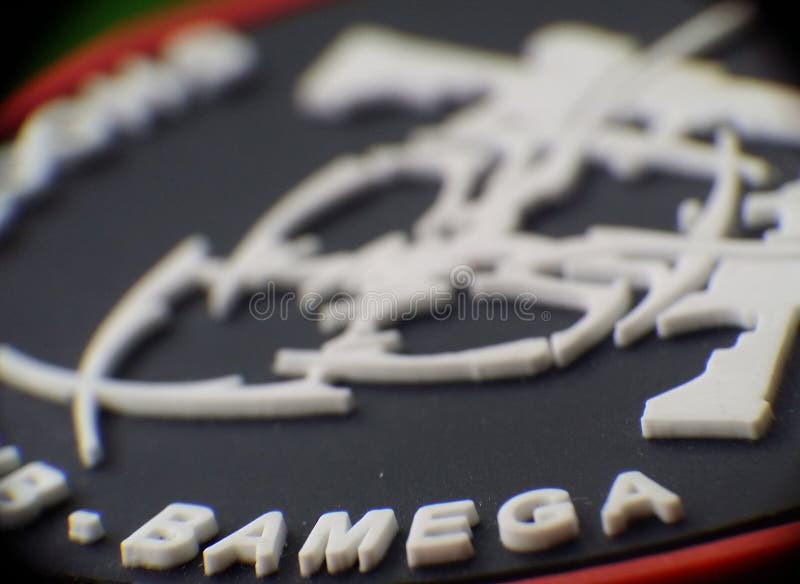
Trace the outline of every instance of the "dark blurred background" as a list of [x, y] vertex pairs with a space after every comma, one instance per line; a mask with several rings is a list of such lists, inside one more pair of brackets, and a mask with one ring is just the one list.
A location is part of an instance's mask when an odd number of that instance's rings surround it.
[[[97, 34], [118, 23], [173, 5], [203, 1], [199, 0], [64, 0], [57, 2], [36, 2], [14, 5], [14, 18], [8, 20], [5, 30], [9, 37], [15, 37], [13, 50], [8, 52], [10, 62], [6, 65], [0, 83], [0, 100], [35, 73]], [[797, 2], [782, 0], [762, 0], [757, 2], [760, 9], [761, 25], [769, 28], [779, 40], [787, 54], [800, 65], [800, 36], [796, 14]]]
[[13, 18], [5, 19], [4, 31], [15, 45], [7, 53], [9, 61], [3, 68], [3, 74], [0, 80], [0, 98], [4, 98], [29, 77], [94, 36], [114, 25], [170, 5], [187, 4], [198, 0], [63, 0], [59, 1], [22, 3], [14, 4]]

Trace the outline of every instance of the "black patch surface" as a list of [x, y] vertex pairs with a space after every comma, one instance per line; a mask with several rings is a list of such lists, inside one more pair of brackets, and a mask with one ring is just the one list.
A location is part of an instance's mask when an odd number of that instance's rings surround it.
[[[108, 458], [97, 470], [83, 470], [76, 457], [69, 409], [0, 389], [0, 428], [3, 443], [18, 444], [26, 461], [43, 460], [67, 471], [73, 497], [26, 529], [3, 535], [1, 546], [20, 561], [48, 572], [104, 581], [203, 582], [201, 557], [168, 573], [123, 569], [118, 543], [169, 503], [179, 501], [210, 505], [217, 513], [221, 538], [268, 510], [283, 510], [290, 534], [280, 569], [269, 582], [299, 582], [296, 554], [320, 514], [344, 508], [355, 521], [372, 507], [392, 507], [402, 528], [383, 563], [367, 576], [354, 570], [332, 578], [322, 571], [311, 581], [340, 583], [500, 579], [538, 574], [683, 545], [796, 517], [800, 502], [800, 349], [792, 352], [774, 408], [776, 418], [766, 437], [756, 442], [713, 440], [645, 441], [638, 423], [646, 399], [701, 373], [711, 350], [734, 343], [737, 332], [725, 329], [661, 342], [652, 335], [626, 351], [604, 342], [569, 367], [530, 379], [430, 387], [365, 385], [353, 387], [358, 408], [350, 416], [290, 421], [228, 422], [155, 421], [104, 414], [100, 423]], [[703, 7], [699, 3], [614, 1], [598, 2], [463, 1], [410, 2], [374, 0], [336, 3], [254, 31], [262, 60], [255, 79], [230, 95], [161, 124], [152, 135], [122, 141], [112, 151], [67, 173], [21, 220], [0, 248], [0, 339], [52, 363], [74, 367], [92, 331], [128, 287], [178, 241], [191, 233], [207, 233], [219, 253], [227, 253], [258, 215], [293, 185], [340, 153], [361, 151], [375, 142], [398, 142], [420, 121], [407, 114], [374, 113], [349, 124], [325, 125], [304, 119], [291, 107], [291, 88], [299, 73], [351, 22], [372, 22], [435, 38], [515, 53], [528, 33], [554, 20], [580, 20], [635, 34], [648, 43]], [[120, 374], [131, 379], [189, 379], [241, 372], [252, 382], [268, 379], [272, 353], [279, 347], [316, 347], [323, 337], [293, 310], [288, 320], [256, 321], [243, 305], [229, 322], [214, 323], [198, 299], [182, 304], [173, 325], [126, 361]], [[709, 185], [657, 175], [619, 184], [599, 170], [590, 170], [569, 204], [532, 219], [528, 227], [553, 235], [576, 234], [597, 221], [663, 228], [683, 196], [703, 196]], [[502, 549], [497, 531], [496, 510], [511, 495], [542, 486], [569, 490], [581, 522], [580, 538], [564, 546], [537, 554], [514, 554]], [[475, 558], [465, 563], [412, 571], [406, 566], [404, 544], [414, 511], [423, 504], [465, 498], [474, 499], [482, 522], [475, 530]], [[615, 475], [631, 468], [641, 471], [682, 496], [687, 518], [676, 526], [644, 521], [613, 541], [602, 534], [599, 511]], [[330, 249], [346, 249], [385, 229], [409, 226], [430, 194], [430, 184], [403, 188], [352, 211], [345, 227], [324, 231]], [[789, 80], [795, 75], [766, 31], [755, 29], [716, 57], [738, 72]], [[492, 321], [478, 319], [466, 325], [420, 321], [407, 326], [410, 353], [451, 347], [446, 335], [458, 335], [458, 348], [497, 339]], [[67, 515], [78, 507], [102, 511], [108, 538], [89, 547], [67, 541]], [[208, 582], [256, 582], [251, 566], [235, 566]], [[800, 155], [784, 155], [784, 171], [795, 175]], [[524, 327], [509, 325], [509, 336], [524, 334]], [[571, 323], [572, 314], [554, 314], [558, 322]]]

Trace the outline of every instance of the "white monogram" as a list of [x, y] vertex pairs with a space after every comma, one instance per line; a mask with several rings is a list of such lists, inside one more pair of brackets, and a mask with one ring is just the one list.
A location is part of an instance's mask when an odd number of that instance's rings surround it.
[[[97, 418], [99, 406], [131, 416], [258, 418], [344, 413], [352, 407], [351, 392], [336, 382], [432, 383], [532, 376], [551, 367], [565, 367], [609, 335], [622, 348], [655, 331], [662, 338], [712, 326], [733, 325], [745, 329], [734, 348], [712, 352], [706, 371], [694, 380], [648, 400], [641, 421], [645, 438], [704, 437], [757, 439], [767, 430], [782, 364], [796, 336], [800, 314], [800, 182], [785, 182], [775, 190], [770, 162], [741, 150], [738, 136], [790, 144], [800, 143], [800, 94], [788, 87], [729, 75], [718, 65], [691, 57], [741, 27], [751, 15], [748, 6], [727, 2], [706, 10], [649, 47], [641, 48], [629, 37], [585, 26], [558, 24], [537, 32], [529, 38], [519, 59], [367, 27], [347, 30], [300, 79], [296, 95], [299, 108], [313, 115], [336, 119], [365, 104], [387, 100], [414, 110], [433, 110], [454, 101], [462, 106], [438, 125], [415, 130], [404, 143], [374, 146], [362, 154], [338, 157], [296, 186], [260, 218], [228, 257], [215, 257], [203, 236], [188, 237], [137, 282], [100, 324], [75, 371], [53, 367], [5, 345], [0, 352], [0, 379], [33, 395], [72, 404], [79, 454], [87, 467], [103, 458]], [[224, 318], [239, 299], [272, 283], [329, 300], [339, 291], [358, 299], [373, 293], [392, 297], [394, 304], [358, 303], [350, 319], [334, 319], [335, 304], [323, 305], [321, 327], [337, 334], [317, 350], [282, 349], [275, 354], [274, 371], [297, 380], [246, 386], [239, 376], [177, 383], [146, 383], [112, 379], [115, 364], [170, 315], [170, 306], [188, 291], [205, 290], [211, 315]], [[686, 199], [678, 210], [676, 233], [598, 225], [577, 237], [553, 238], [520, 230], [521, 217], [542, 207], [565, 202], [589, 162], [624, 180], [654, 169], [713, 181], [707, 200]], [[571, 327], [548, 335], [448, 353], [413, 355], [397, 352], [403, 340], [393, 325], [399, 312], [431, 310], [437, 293], [456, 288], [476, 293], [531, 294], [541, 304], [580, 310], [585, 315]], [[314, 238], [293, 236], [301, 225], [375, 185], [389, 184], [401, 177], [437, 178], [442, 185], [434, 202], [408, 233], [390, 232], [352, 252], [322, 253]], [[761, 241], [734, 237], [739, 225], [767, 229]], [[713, 132], [714, 143], [692, 137], [699, 132]], [[632, 306], [633, 290], [645, 291], [644, 300]]]

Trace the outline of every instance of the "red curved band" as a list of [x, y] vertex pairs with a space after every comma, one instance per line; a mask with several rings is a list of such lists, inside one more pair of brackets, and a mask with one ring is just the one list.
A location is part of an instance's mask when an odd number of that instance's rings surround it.
[[514, 584], [598, 584], [603, 583], [626, 584], [682, 584], [707, 577], [722, 578], [739, 576], [752, 570], [767, 567], [770, 561], [786, 559], [800, 548], [800, 521], [759, 530], [678, 549], [606, 564], [555, 574], [551, 574], [518, 581]]
[[0, 136], [12, 135], [28, 114], [47, 100], [75, 91], [82, 80], [90, 74], [109, 70], [127, 56], [136, 53], [151, 53], [157, 50], [168, 35], [186, 25], [207, 20], [225, 21], [234, 25], [244, 27], [280, 17], [316, 4], [320, 4], [323, 0], [211, 0], [164, 10], [112, 27], [44, 69], [14, 92], [0, 104]]
[[[40, 72], [0, 104], [0, 135], [12, 134], [31, 111], [48, 100], [74, 91], [89, 74], [110, 70], [126, 56], [136, 53], [151, 53], [157, 50], [168, 35], [186, 25], [207, 20], [217, 20], [244, 27], [253, 25], [321, 3], [325, 0], [210, 0], [205, 2], [169, 9], [111, 28]], [[521, 580], [516, 584], [597, 584], [603, 582], [622, 584], [678, 584], [705, 574], [717, 576], [734, 575], [743, 570], [766, 565], [768, 561], [782, 557], [800, 548], [800, 521], [678, 549], [612, 563]]]

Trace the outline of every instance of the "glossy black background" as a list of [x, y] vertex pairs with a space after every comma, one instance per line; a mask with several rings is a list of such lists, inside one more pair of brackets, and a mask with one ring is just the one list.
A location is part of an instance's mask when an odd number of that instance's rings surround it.
[[[795, 517], [800, 506], [800, 350], [792, 354], [775, 407], [776, 419], [767, 437], [756, 443], [720, 441], [647, 442], [641, 438], [638, 421], [645, 399], [700, 373], [710, 350], [733, 343], [736, 331], [716, 331], [663, 342], [650, 336], [630, 350], [616, 350], [608, 340], [566, 370], [501, 383], [439, 387], [354, 387], [358, 408], [349, 418], [253, 422], [184, 422], [129, 419], [104, 414], [101, 425], [108, 460], [94, 472], [80, 468], [75, 453], [68, 409], [0, 389], [0, 431], [4, 443], [18, 444], [26, 460], [44, 460], [67, 471], [74, 496], [28, 529], [3, 536], [2, 546], [23, 563], [43, 570], [105, 581], [204, 581], [200, 559], [166, 573], [121, 569], [117, 543], [168, 503], [182, 500], [213, 506], [224, 536], [266, 510], [282, 509], [289, 527], [288, 547], [275, 582], [297, 582], [296, 553], [319, 515], [332, 509], [347, 509], [354, 521], [370, 508], [390, 505], [396, 512], [402, 529], [381, 566], [371, 574], [317, 575], [313, 581], [360, 582], [516, 577], [679, 545]], [[295, 183], [339, 153], [361, 150], [377, 141], [397, 141], [422, 120], [406, 114], [375, 110], [346, 125], [326, 125], [302, 118], [290, 105], [291, 83], [338, 32], [354, 21], [376, 22], [428, 36], [515, 53], [527, 33], [552, 20], [576, 19], [635, 33], [646, 43], [674, 26], [702, 6], [696, 3], [589, 2], [344, 1], [255, 30], [263, 62], [253, 81], [213, 104], [199, 104], [178, 118], [163, 121], [151, 135], [128, 139], [61, 178], [0, 245], [0, 339], [52, 362], [73, 367], [94, 327], [133, 281], [185, 235], [205, 232], [225, 254], [262, 210]], [[141, 379], [179, 379], [242, 372], [252, 381], [267, 379], [272, 351], [281, 346], [314, 347], [322, 340], [312, 324], [296, 315], [288, 321], [258, 322], [248, 315], [245, 302], [229, 323], [212, 323], [199, 297], [182, 305], [173, 327], [153, 340], [124, 365], [120, 375]], [[618, 183], [599, 170], [589, 170], [571, 204], [530, 219], [529, 227], [552, 235], [578, 234], [595, 221], [672, 228], [677, 203], [686, 196], [704, 196], [708, 184], [655, 175], [630, 183]], [[577, 541], [544, 553], [517, 556], [502, 549], [497, 533], [495, 513], [505, 499], [527, 489], [550, 486], [570, 491], [583, 529]], [[406, 568], [403, 544], [415, 509], [422, 504], [467, 497], [475, 500], [482, 521], [475, 531], [476, 558], [463, 564], [416, 571]], [[677, 527], [646, 521], [614, 541], [602, 536], [598, 511], [617, 472], [630, 469], [642, 471], [682, 495], [688, 518]], [[386, 230], [408, 226], [431, 199], [434, 185], [401, 185], [374, 202], [349, 209], [321, 233], [331, 248], [357, 245]], [[409, 351], [452, 349], [557, 330], [575, 317], [555, 310], [550, 323], [420, 322], [403, 327]], [[791, 81], [795, 73], [766, 30], [754, 30], [717, 56], [738, 72]], [[66, 540], [66, 515], [80, 507], [102, 511], [109, 536], [96, 546], [80, 547]], [[764, 148], [788, 173], [795, 174], [800, 156], [781, 148]], [[238, 566], [208, 581], [254, 581], [251, 567]]]

